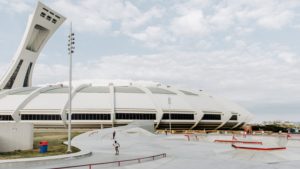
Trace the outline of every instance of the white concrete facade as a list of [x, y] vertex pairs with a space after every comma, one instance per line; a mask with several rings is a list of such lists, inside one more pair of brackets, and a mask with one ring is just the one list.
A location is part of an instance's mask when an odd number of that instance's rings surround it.
[[4, 123], [0, 123], [0, 152], [9, 152], [17, 150], [31, 150], [33, 147], [33, 124], [27, 123], [13, 123], [8, 122]]

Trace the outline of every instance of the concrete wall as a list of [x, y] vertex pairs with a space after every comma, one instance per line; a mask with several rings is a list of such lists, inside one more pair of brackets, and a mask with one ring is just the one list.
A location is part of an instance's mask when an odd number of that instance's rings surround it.
[[5, 123], [0, 123], [0, 152], [8, 152], [18, 150], [28, 150], [33, 149], [33, 124], [27, 123], [12, 123], [9, 122]]
[[130, 127], [139, 127], [153, 133], [155, 132], [154, 125], [154, 121], [152, 120], [135, 120], [128, 125]]

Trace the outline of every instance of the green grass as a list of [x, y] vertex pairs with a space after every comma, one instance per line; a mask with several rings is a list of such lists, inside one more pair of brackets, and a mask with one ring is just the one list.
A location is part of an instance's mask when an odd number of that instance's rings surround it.
[[[10, 152], [0, 153], [0, 159], [4, 160], [5, 159], [29, 158], [34, 157], [40, 157], [58, 155], [66, 154], [67, 149], [67, 145], [63, 144], [63, 142], [67, 141], [67, 133], [65, 132], [38, 132], [38, 131], [34, 133], [34, 137], [33, 150], [20, 151], [20, 150], [12, 152]], [[41, 141], [48, 141], [48, 152], [46, 153], [39, 153], [39, 142]], [[81, 151], [77, 148], [72, 146], [72, 151], [73, 153]], [[72, 138], [82, 133], [83, 132], [73, 132], [72, 134]]]

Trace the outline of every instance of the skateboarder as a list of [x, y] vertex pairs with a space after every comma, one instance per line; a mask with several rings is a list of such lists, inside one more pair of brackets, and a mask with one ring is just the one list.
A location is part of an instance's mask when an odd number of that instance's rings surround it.
[[120, 144], [115, 140], [114, 144], [113, 145], [115, 149], [115, 155], [119, 155], [119, 150]]
[[116, 131], [113, 131], [113, 140], [114, 140], [116, 135]]

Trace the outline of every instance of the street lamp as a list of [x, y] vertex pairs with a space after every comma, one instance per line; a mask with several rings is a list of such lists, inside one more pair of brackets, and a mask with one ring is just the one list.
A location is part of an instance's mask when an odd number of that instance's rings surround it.
[[74, 53], [75, 45], [75, 35], [72, 31], [72, 23], [71, 21], [70, 28], [70, 32], [68, 38], [68, 45], [69, 63], [69, 105], [68, 122], [68, 146], [67, 153], [71, 153], [72, 152], [71, 147], [71, 127], [72, 109], [72, 54]]
[[172, 121], [171, 116], [171, 99], [169, 96], [168, 98], [169, 112], [169, 126], [170, 134], [172, 134], [171, 129], [172, 131], [171, 123], [171, 119]]

